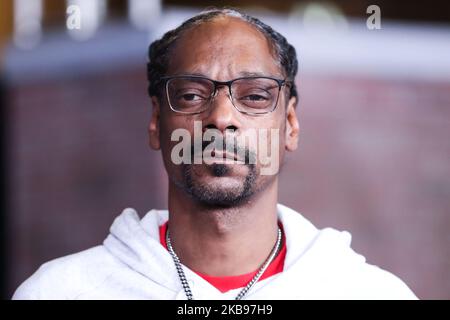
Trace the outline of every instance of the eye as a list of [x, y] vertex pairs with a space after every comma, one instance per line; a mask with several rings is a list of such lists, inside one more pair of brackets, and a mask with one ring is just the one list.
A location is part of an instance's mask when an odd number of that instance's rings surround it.
[[202, 93], [198, 92], [188, 91], [183, 91], [185, 92], [180, 92], [175, 96], [176, 100], [182, 103], [195, 103], [206, 100], [207, 98]]
[[261, 95], [253, 94], [240, 98], [243, 100], [256, 101], [254, 102], [261, 101], [266, 101], [267, 99], [267, 98]]
[[203, 99], [205, 99], [201, 96], [196, 94], [190, 93], [186, 93], [188, 94], [184, 94], [179, 97], [180, 98], [186, 101], [197, 101]]

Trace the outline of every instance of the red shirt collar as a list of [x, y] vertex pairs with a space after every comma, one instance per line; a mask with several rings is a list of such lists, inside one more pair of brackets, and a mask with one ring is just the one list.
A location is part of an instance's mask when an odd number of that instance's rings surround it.
[[[255, 276], [258, 270], [246, 274], [234, 276], [227, 276], [221, 277], [211, 276], [195, 272], [200, 276], [211, 284], [223, 293], [228, 291], [234, 289], [240, 288], [246, 286], [251, 279]], [[282, 224], [280, 222], [279, 225], [282, 231], [282, 246], [281, 250], [275, 259], [274, 259], [260, 278], [259, 280], [262, 280], [279, 273], [283, 271], [285, 258], [287, 250], [286, 245], [285, 237]], [[167, 251], [166, 237], [165, 239], [168, 223], [167, 222], [159, 227], [160, 242], [164, 247]]]

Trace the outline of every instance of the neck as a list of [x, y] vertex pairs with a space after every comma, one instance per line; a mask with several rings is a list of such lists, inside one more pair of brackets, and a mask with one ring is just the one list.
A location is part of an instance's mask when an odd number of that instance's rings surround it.
[[207, 207], [197, 202], [175, 185], [169, 182], [169, 226], [172, 245], [181, 262], [192, 270], [211, 276], [233, 276], [252, 272], [258, 269], [268, 257], [276, 242], [277, 236], [277, 217], [276, 206], [278, 194], [277, 179], [265, 189], [256, 195], [247, 203], [237, 207], [225, 208], [217, 208]]

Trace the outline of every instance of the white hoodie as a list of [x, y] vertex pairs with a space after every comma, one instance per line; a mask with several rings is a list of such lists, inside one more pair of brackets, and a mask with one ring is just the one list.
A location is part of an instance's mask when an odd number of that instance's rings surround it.
[[[127, 208], [115, 220], [103, 244], [81, 252], [53, 260], [43, 265], [15, 291], [13, 299], [186, 299], [172, 259], [167, 250], [159, 242], [159, 227], [168, 220], [168, 212], [164, 210], [151, 210], [141, 220], [134, 209]], [[329, 228], [319, 230], [300, 214], [282, 205], [277, 205], [278, 216], [284, 228], [287, 250], [283, 272], [260, 281], [248, 292], [245, 299], [417, 299], [413, 292], [396, 276], [375, 266], [367, 264], [364, 257], [354, 252], [350, 247], [351, 237], [348, 232], [342, 232]], [[242, 288], [222, 293], [208, 282], [184, 265], [183, 267], [195, 299], [233, 299]]]

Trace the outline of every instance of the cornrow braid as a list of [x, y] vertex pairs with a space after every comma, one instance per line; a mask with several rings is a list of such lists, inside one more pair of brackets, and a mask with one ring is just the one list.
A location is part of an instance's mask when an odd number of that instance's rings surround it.
[[295, 48], [287, 41], [285, 37], [276, 31], [271, 27], [258, 19], [235, 9], [225, 8], [221, 9], [211, 9], [203, 12], [187, 20], [176, 28], [167, 32], [159, 39], [151, 43], [148, 52], [147, 76], [149, 84], [147, 93], [151, 96], [159, 96], [160, 92], [161, 78], [166, 75], [167, 70], [169, 63], [171, 49], [176, 41], [186, 30], [203, 23], [210, 21], [219, 16], [228, 16], [238, 18], [249, 23], [262, 32], [274, 47], [277, 61], [279, 65], [283, 70], [287, 79], [291, 81], [290, 88], [289, 97], [297, 97], [297, 89], [294, 81], [298, 70], [298, 62]]

